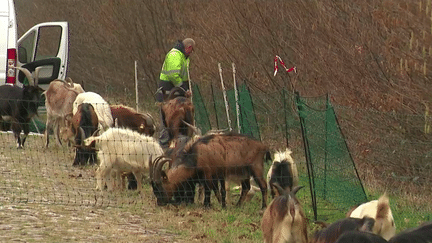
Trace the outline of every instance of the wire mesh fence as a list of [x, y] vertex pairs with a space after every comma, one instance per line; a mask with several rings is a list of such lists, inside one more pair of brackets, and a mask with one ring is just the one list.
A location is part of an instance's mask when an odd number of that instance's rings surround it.
[[[431, 219], [431, 212], [421, 203], [416, 204], [414, 195], [426, 197], [432, 194], [430, 188], [431, 155], [432, 147], [431, 140], [432, 136], [428, 128], [430, 118], [424, 114], [410, 114], [386, 113], [369, 110], [354, 109], [341, 106], [334, 106], [334, 113], [339, 121], [339, 125], [344, 137], [345, 149], [339, 142], [332, 145], [333, 149], [349, 150], [361, 180], [365, 183], [368, 200], [377, 199], [378, 195], [369, 193], [368, 187], [373, 187], [380, 192], [386, 191], [397, 195], [408, 194], [414, 198], [403, 203], [392, 204], [393, 212], [398, 225], [413, 226], [420, 220], [425, 221]], [[72, 166], [76, 148], [65, 145], [59, 146], [53, 143], [46, 149], [44, 138], [41, 134], [33, 133], [28, 137], [23, 149], [17, 149], [15, 138], [11, 132], [1, 132], [0, 137], [0, 201], [32, 203], [110, 206], [120, 206], [126, 204], [143, 204], [143, 200], [154, 196], [148, 177], [144, 178], [143, 188], [140, 194], [135, 190], [128, 190], [126, 180], [122, 192], [110, 192], [96, 189], [96, 171], [99, 165]], [[240, 91], [246, 93], [240, 107], [241, 116], [236, 115], [234, 94], [229, 92], [231, 118], [235, 119], [233, 123], [236, 129], [239, 116], [243, 129], [249, 129], [246, 133], [262, 141], [269, 146], [272, 152], [289, 147], [298, 166], [300, 182], [308, 188], [302, 191], [305, 205], [311, 205], [310, 186], [300, 121], [293, 94], [284, 90], [267, 94], [254, 94], [245, 88]], [[205, 103], [203, 98], [200, 103], [195, 102], [196, 114], [201, 120], [197, 119], [197, 124], [204, 131], [227, 128], [225, 109], [220, 90], [214, 90], [215, 98], [209, 103]], [[328, 215], [335, 214], [343, 215], [352, 201], [339, 208], [329, 199], [340, 196], [329, 194], [329, 190], [344, 190], [348, 194], [353, 191], [352, 184], [338, 181], [337, 187], [327, 187], [315, 195], [324, 200], [320, 210], [329, 210]], [[318, 154], [328, 154], [328, 145], [336, 140], [331, 137], [326, 137], [325, 126], [312, 125], [314, 132], [308, 134], [309, 138], [314, 138], [322, 149]], [[336, 172], [343, 170], [343, 163], [327, 158], [330, 164], [317, 164], [322, 170], [326, 166]], [[326, 124], [329, 118], [318, 112], [311, 115], [319, 124]], [[43, 119], [31, 123], [42, 132], [44, 123]], [[332, 177], [340, 179], [337, 173], [327, 178], [327, 184]], [[309, 217], [313, 217], [313, 211], [307, 211]], [[318, 103], [312, 96], [309, 102]], [[264, 175], [266, 175], [269, 165], [266, 165]], [[320, 104], [319, 108], [326, 109], [325, 105]]]

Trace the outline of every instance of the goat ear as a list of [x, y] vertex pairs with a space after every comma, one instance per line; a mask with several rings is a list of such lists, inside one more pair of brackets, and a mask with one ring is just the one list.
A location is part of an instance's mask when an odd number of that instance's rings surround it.
[[[72, 113], [68, 113], [65, 117], [65, 121], [67, 122], [71, 122], [72, 118], [73, 118], [73, 114]], [[71, 124], [66, 124], [69, 125]]]
[[163, 182], [167, 182], [168, 180], [168, 178], [165, 172], [166, 171], [161, 171], [161, 175], [162, 179]]

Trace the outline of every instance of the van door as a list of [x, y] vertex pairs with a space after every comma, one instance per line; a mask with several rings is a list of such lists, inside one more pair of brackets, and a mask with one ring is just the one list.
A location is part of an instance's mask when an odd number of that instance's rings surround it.
[[[65, 79], [67, 70], [68, 58], [68, 22], [49, 22], [36, 25], [26, 32], [18, 41], [17, 66], [21, 66], [28, 69], [29, 71], [34, 72], [36, 68], [41, 67], [39, 71], [38, 80], [39, 86], [45, 90], [53, 79]], [[21, 71], [18, 75], [18, 81], [22, 83], [25, 82], [25, 76]]]

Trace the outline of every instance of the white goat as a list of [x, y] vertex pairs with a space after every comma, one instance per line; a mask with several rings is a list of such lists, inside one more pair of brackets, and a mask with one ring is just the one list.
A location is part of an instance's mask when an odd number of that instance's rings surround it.
[[373, 233], [377, 234], [381, 236], [385, 239], [388, 240], [395, 235], [396, 228], [390, 207], [388, 198], [386, 194], [384, 194], [377, 200], [370, 201], [362, 204], [353, 210], [349, 215], [349, 217], [356, 218], [362, 218], [366, 216], [370, 217], [375, 219], [375, 223], [373, 229]]
[[99, 125], [99, 129], [104, 130], [106, 130], [114, 125], [114, 122], [112, 116], [111, 110], [109, 105], [99, 94], [92, 92], [86, 92], [78, 94], [73, 104], [73, 114], [77, 113], [78, 106], [83, 103], [87, 103], [91, 104], [94, 108], [98, 117]]
[[268, 171], [267, 178], [268, 188], [270, 188], [272, 196], [274, 197], [274, 189], [270, 186], [271, 182], [277, 183], [284, 189], [289, 188], [290, 190], [295, 187], [299, 185], [299, 179], [297, 167], [291, 155], [292, 151], [288, 148], [284, 151], [277, 151], [274, 156], [272, 164]]
[[[149, 160], [150, 156], [153, 158], [163, 155], [163, 150], [157, 141], [152, 137], [140, 134], [129, 129], [117, 128], [110, 128], [99, 136], [94, 136], [87, 138], [84, 142], [85, 146], [94, 146], [98, 151], [99, 167], [96, 172], [97, 184], [96, 188], [102, 190], [106, 183], [109, 191], [113, 190], [118, 184], [123, 185], [123, 184], [120, 180], [122, 175], [125, 173], [133, 173], [137, 181], [138, 190], [142, 190], [142, 179], [145, 172], [148, 172], [149, 166]], [[112, 174], [115, 174], [115, 184]]]

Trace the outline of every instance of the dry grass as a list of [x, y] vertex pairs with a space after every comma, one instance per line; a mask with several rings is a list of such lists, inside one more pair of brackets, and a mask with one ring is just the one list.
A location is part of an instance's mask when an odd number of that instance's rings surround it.
[[[262, 213], [259, 209], [261, 200], [259, 194], [239, 209], [233, 206], [239, 196], [235, 192], [227, 209], [222, 210], [219, 203], [213, 198], [213, 209], [204, 209], [202, 204], [160, 207], [156, 205], [151, 187], [146, 183], [141, 194], [135, 191], [111, 192], [101, 192], [95, 190], [94, 166], [79, 168], [72, 167], [73, 152], [70, 148], [53, 146], [43, 150], [43, 139], [39, 136], [29, 136], [25, 150], [16, 150], [11, 134], [2, 133], [0, 140], [0, 189], [0, 241], [11, 241], [18, 240], [44, 242], [74, 241], [91, 242], [128, 242], [132, 241], [157, 242], [262, 242], [262, 233], [260, 227]], [[430, 209], [428, 197], [397, 187], [391, 194], [391, 202], [397, 225], [399, 230], [414, 226], [421, 222], [428, 220]], [[376, 171], [362, 170], [367, 178], [364, 178], [371, 199], [377, 198], [384, 188], [376, 177]], [[310, 193], [306, 186], [298, 195], [308, 217], [310, 234], [317, 228], [313, 223], [313, 211], [310, 205]], [[294, 158], [304, 179], [306, 173], [304, 159], [300, 151], [294, 151]], [[345, 216], [343, 211], [328, 218], [328, 222], [332, 222]], [[417, 211], [420, 215], [413, 215], [412, 210]], [[406, 189], [414, 188], [407, 185]]]

